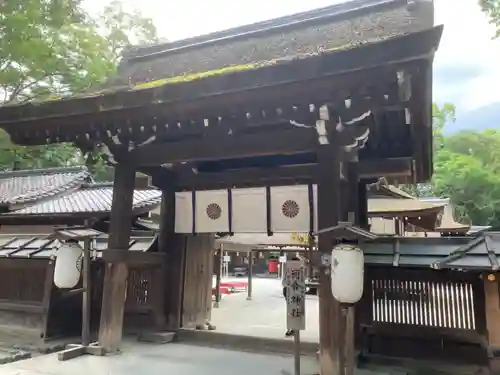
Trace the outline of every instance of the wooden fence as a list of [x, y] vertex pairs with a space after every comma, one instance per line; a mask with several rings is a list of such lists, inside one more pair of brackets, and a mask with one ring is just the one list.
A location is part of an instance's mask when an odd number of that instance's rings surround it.
[[441, 358], [446, 357], [472, 362], [485, 361], [485, 353], [481, 346], [486, 332], [484, 294], [484, 285], [478, 274], [469, 272], [404, 269], [393, 267], [368, 267], [365, 272], [365, 292], [356, 313], [359, 324], [358, 343], [367, 355]]

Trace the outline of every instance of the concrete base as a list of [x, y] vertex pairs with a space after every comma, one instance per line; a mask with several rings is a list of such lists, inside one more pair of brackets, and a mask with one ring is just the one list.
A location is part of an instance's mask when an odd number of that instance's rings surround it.
[[163, 344], [168, 343], [173, 341], [176, 335], [175, 332], [141, 332], [138, 336], [138, 341], [143, 342], [158, 344]]
[[29, 358], [31, 358], [31, 353], [19, 350], [12, 349], [8, 348], [0, 348], [0, 364], [4, 364], [13, 362]]
[[92, 344], [88, 346], [79, 345], [75, 344], [67, 345], [67, 349], [63, 351], [58, 353], [58, 361], [64, 361], [76, 358], [82, 356], [86, 354], [97, 356], [105, 356], [105, 349], [97, 344]]

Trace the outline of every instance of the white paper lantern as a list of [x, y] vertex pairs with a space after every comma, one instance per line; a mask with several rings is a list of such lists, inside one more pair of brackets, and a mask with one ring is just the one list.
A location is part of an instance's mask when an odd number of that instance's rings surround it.
[[68, 243], [63, 245], [57, 250], [54, 271], [54, 284], [59, 288], [73, 288], [78, 284], [82, 267], [82, 249], [78, 244]]
[[362, 297], [364, 284], [364, 258], [362, 250], [354, 246], [346, 245], [339, 245], [334, 248], [332, 252], [331, 265], [331, 286], [333, 297], [341, 303], [353, 304], [359, 301]]

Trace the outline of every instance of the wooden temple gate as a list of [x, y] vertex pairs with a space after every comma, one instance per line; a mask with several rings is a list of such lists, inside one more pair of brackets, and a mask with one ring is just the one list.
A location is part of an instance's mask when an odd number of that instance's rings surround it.
[[[130, 51], [124, 58], [117, 81], [101, 91], [58, 100], [0, 107], [0, 126], [8, 132], [13, 142], [24, 145], [71, 142], [86, 152], [103, 146], [115, 167], [114, 190], [104, 277], [99, 342], [108, 351], [118, 351], [121, 341], [128, 277], [134, 278], [128, 267], [132, 252], [128, 251], [134, 183], [136, 171], [152, 175], [154, 185], [164, 190], [158, 248], [165, 258], [163, 319], [165, 328], [173, 329], [199, 322], [210, 310], [208, 276], [212, 276], [211, 257], [213, 234], [198, 233], [194, 226], [190, 235], [176, 233], [176, 191], [316, 183], [318, 190], [318, 228], [327, 228], [349, 218], [362, 227], [367, 225], [366, 183], [380, 176], [414, 182], [428, 180], [432, 170], [432, 140], [431, 111], [432, 59], [441, 37], [442, 27], [433, 27], [432, 3], [394, 0], [361, 8], [344, 4], [312, 14], [306, 13], [245, 29], [246, 33], [234, 32], [180, 42], [162, 52], [157, 46]], [[344, 367], [338, 332], [343, 322], [338, 303], [332, 298], [329, 274], [323, 269], [320, 274], [320, 362], [323, 375], [341, 373]], [[357, 23], [370, 22], [371, 37], [351, 29], [347, 42], [343, 27]], [[335, 238], [326, 232], [319, 235], [319, 252], [330, 254]], [[205, 59], [215, 45], [218, 55]], [[332, 30], [340, 30], [336, 35], [324, 35]], [[283, 49], [283, 38], [292, 44]], [[253, 43], [261, 43], [265, 48], [255, 48]], [[372, 13], [380, 20], [373, 25]], [[379, 16], [387, 10], [389, 17]]]

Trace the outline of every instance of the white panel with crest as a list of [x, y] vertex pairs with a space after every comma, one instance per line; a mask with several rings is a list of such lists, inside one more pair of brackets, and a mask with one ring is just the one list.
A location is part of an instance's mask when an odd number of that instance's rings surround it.
[[309, 201], [308, 186], [304, 185], [298, 186], [271, 187], [271, 230], [274, 232], [301, 232], [299, 233], [309, 232], [310, 228], [310, 220]]
[[179, 192], [175, 194], [175, 233], [192, 233], [193, 225], [193, 221], [192, 192]]
[[232, 189], [232, 231], [235, 233], [267, 233], [266, 188], [248, 188], [246, 189]]
[[196, 191], [195, 212], [195, 229], [197, 233], [229, 232], [229, 218], [228, 195], [227, 190], [210, 190], [208, 191]]

